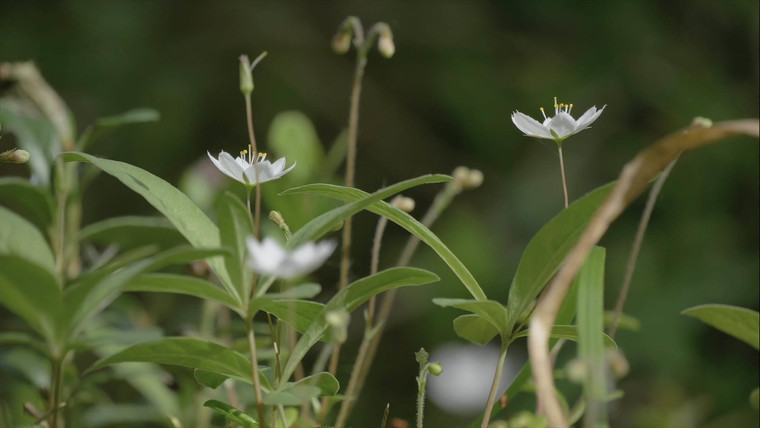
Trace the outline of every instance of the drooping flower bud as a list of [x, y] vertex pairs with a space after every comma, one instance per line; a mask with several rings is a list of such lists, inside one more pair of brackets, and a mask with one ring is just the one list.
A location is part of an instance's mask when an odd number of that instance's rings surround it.
[[475, 169], [471, 169], [466, 179], [464, 188], [469, 189], [474, 189], [479, 187], [483, 183], [484, 177], [483, 173], [479, 170]]
[[399, 195], [394, 198], [391, 202], [391, 205], [403, 211], [408, 213], [413, 211], [415, 207], [415, 202], [412, 198], [406, 197]]
[[469, 179], [470, 175], [470, 169], [464, 166], [458, 166], [452, 173], [452, 177], [454, 178], [454, 182], [458, 185], [459, 188], [465, 188]]
[[343, 54], [347, 52], [350, 48], [351, 41], [352, 37], [352, 33], [350, 27], [341, 27], [338, 31], [333, 37], [331, 44], [333, 51], [337, 54]]
[[0, 162], [6, 163], [21, 164], [27, 163], [29, 161], [30, 155], [28, 151], [18, 149], [15, 149], [0, 153]]
[[379, 35], [378, 44], [378, 50], [380, 54], [387, 58], [391, 58], [395, 52], [395, 46], [393, 41], [393, 37], [389, 27], [384, 26]]

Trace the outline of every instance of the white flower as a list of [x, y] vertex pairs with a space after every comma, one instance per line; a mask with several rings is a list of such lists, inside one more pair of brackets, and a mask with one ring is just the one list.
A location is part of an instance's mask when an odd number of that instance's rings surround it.
[[[286, 158], [281, 158], [272, 163], [266, 160], [266, 153], [259, 153], [254, 160], [252, 151], [247, 150], [243, 150], [237, 158], [234, 158], [228, 153], [221, 151], [217, 159], [207, 152], [209, 157], [215, 166], [226, 175], [248, 186], [254, 186], [258, 183], [262, 183], [280, 178], [296, 166], [295, 162], [290, 168], [285, 169]], [[258, 182], [256, 179], [256, 173], [258, 173]]]
[[337, 245], [335, 241], [323, 241], [319, 243], [308, 242], [291, 251], [287, 250], [275, 240], [269, 237], [260, 242], [252, 237], [248, 237], [247, 244], [249, 253], [248, 264], [256, 273], [287, 279], [297, 278], [313, 271], [324, 263], [327, 258], [332, 254]]
[[511, 117], [515, 126], [527, 136], [553, 140], [559, 144], [567, 138], [589, 127], [602, 113], [606, 105], [598, 110], [594, 106], [587, 110], [577, 121], [571, 116], [572, 104], [557, 103], [557, 99], [555, 96], [554, 101], [555, 115], [552, 117], [547, 117], [543, 108], [540, 109], [544, 117], [543, 124], [528, 116], [516, 110]]

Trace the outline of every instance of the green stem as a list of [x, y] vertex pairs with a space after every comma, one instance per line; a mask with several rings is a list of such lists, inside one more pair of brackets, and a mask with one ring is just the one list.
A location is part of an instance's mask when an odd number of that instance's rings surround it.
[[481, 428], [487, 428], [495, 401], [499, 385], [502, 375], [509, 344], [507, 340], [502, 337], [501, 339], [502, 343], [501, 350], [492, 385], [486, 405], [482, 423], [481, 424]]
[[62, 370], [63, 358], [55, 358], [52, 360], [51, 383], [50, 412], [50, 428], [58, 428], [58, 413], [60, 401], [60, 396], [62, 385]]
[[265, 421], [265, 416], [260, 382], [257, 361], [257, 353], [255, 341], [255, 335], [253, 327], [253, 320], [249, 319], [247, 323], [249, 348], [251, 356], [251, 362], [252, 378], [253, 382], [257, 408], [259, 419], [262, 423]]
[[423, 428], [424, 414], [424, 405], [426, 386], [426, 381], [428, 373], [426, 369], [423, 369], [420, 374], [418, 385], [417, 403], [416, 420], [417, 428]]
[[568, 192], [566, 183], [565, 172], [563, 156], [562, 147], [558, 146], [559, 157], [560, 163], [562, 182], [564, 196], [564, 200], [565, 208], [569, 206]]

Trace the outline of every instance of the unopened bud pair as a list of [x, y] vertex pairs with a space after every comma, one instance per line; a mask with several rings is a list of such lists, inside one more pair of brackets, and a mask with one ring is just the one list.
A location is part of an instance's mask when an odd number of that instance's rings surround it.
[[479, 170], [475, 169], [471, 169], [463, 166], [459, 166], [453, 171], [452, 176], [461, 189], [474, 189], [479, 187], [483, 183], [484, 177], [483, 173]]

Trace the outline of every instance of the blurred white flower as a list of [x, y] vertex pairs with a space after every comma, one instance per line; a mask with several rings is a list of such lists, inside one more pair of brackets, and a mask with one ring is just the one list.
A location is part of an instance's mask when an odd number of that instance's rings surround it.
[[544, 117], [543, 124], [528, 116], [516, 110], [511, 117], [515, 126], [527, 136], [554, 140], [557, 144], [561, 144], [565, 139], [589, 127], [601, 114], [604, 110], [605, 106], [598, 110], [594, 106], [589, 109], [580, 117], [576, 121], [570, 114], [574, 104], [557, 103], [557, 99], [555, 96], [554, 101], [555, 115], [552, 117], [547, 117], [543, 107], [540, 109]]
[[[254, 186], [258, 183], [262, 183], [280, 178], [296, 166], [296, 162], [289, 168], [285, 169], [286, 158], [281, 158], [272, 163], [265, 159], [267, 153], [259, 153], [254, 159], [252, 151], [247, 150], [243, 150], [238, 157], [234, 158], [228, 153], [221, 151], [217, 159], [207, 152], [209, 157], [215, 166], [226, 175], [248, 186]], [[258, 174], [258, 182], [256, 179], [256, 171]], [[257, 171], [254, 169], [254, 163]]]
[[337, 245], [335, 241], [323, 241], [319, 243], [308, 242], [293, 250], [287, 250], [275, 240], [269, 237], [260, 242], [252, 237], [248, 237], [247, 244], [249, 253], [248, 264], [255, 272], [264, 275], [287, 279], [297, 278], [313, 271], [324, 263], [327, 258], [332, 254]]

